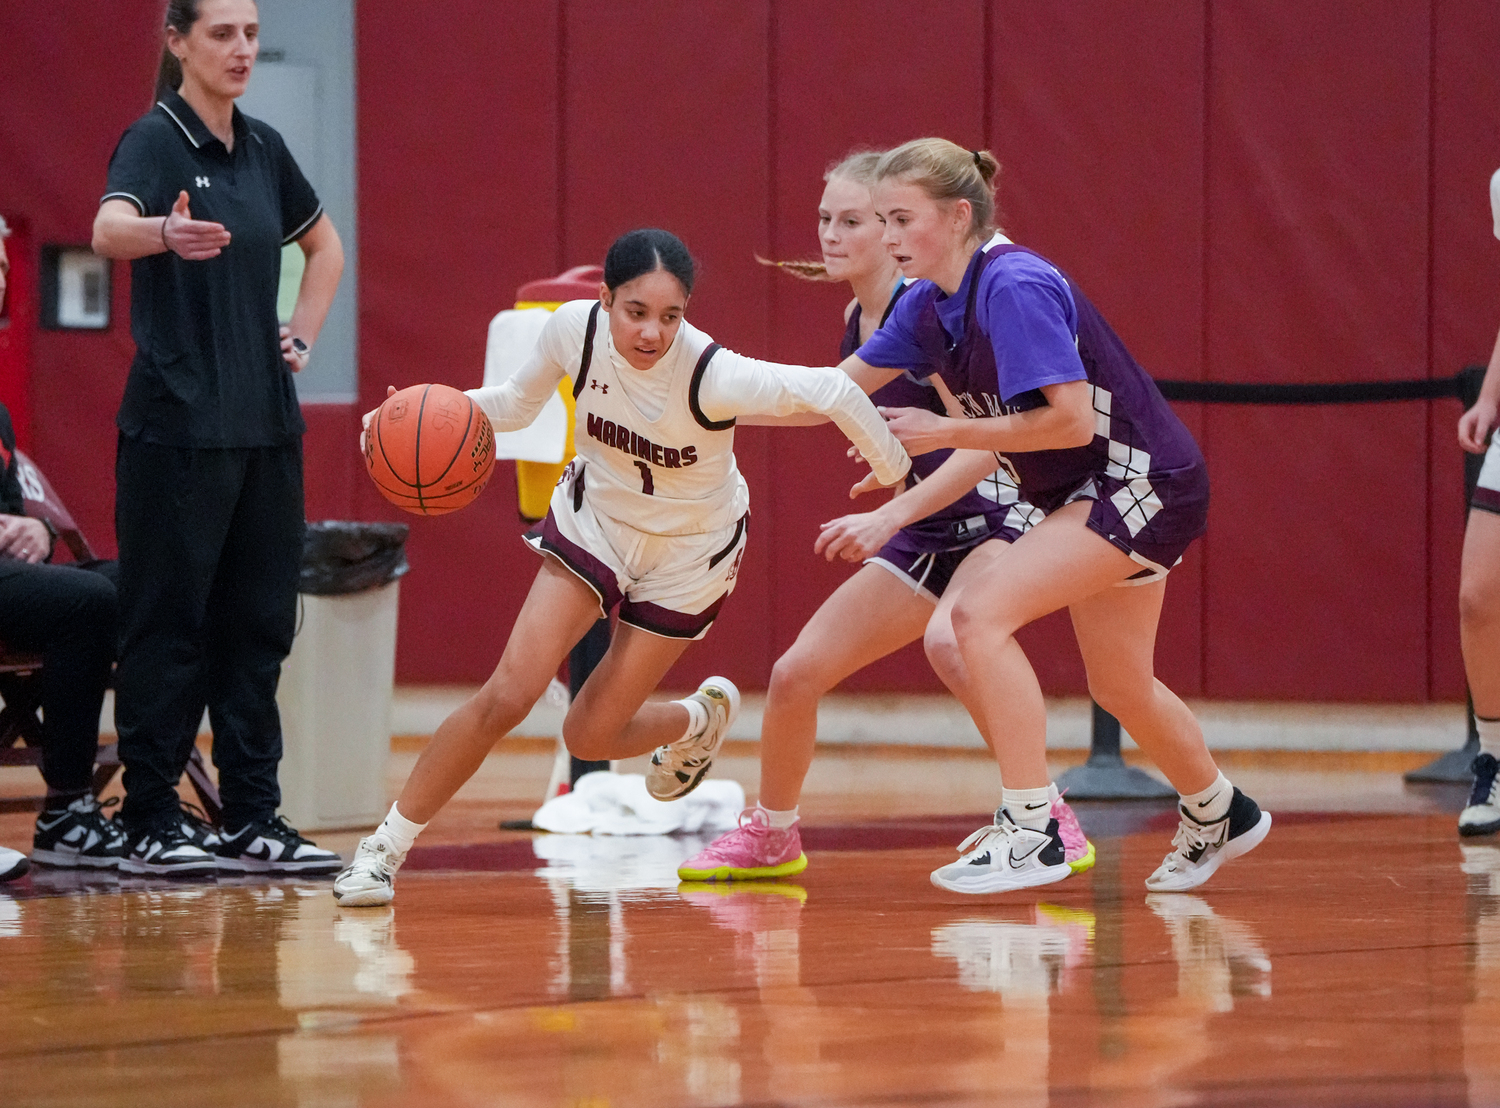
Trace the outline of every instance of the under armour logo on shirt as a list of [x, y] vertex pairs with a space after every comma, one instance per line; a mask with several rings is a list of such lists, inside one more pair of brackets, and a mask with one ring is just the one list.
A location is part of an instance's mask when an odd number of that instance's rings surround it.
[[602, 394], [607, 394], [608, 390], [608, 384], [600, 384], [597, 379], [590, 382], [590, 388], [599, 390]]
[[197, 176], [195, 179], [196, 186], [200, 188], [205, 188], [210, 187], [210, 179], [205, 176]]

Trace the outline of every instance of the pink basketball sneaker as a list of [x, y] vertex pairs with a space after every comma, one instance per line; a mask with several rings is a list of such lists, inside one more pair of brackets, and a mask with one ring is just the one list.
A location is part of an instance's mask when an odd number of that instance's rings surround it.
[[1094, 867], [1096, 859], [1095, 847], [1085, 836], [1072, 809], [1060, 795], [1051, 807], [1050, 816], [1058, 821], [1059, 835], [1064, 845], [1065, 859], [1074, 875]]
[[738, 829], [725, 834], [678, 868], [679, 878], [685, 881], [738, 880], [784, 877], [800, 873], [806, 868], [807, 860], [802, 850], [798, 822], [783, 831], [771, 828], [763, 810], [758, 807], [744, 809], [740, 816]]

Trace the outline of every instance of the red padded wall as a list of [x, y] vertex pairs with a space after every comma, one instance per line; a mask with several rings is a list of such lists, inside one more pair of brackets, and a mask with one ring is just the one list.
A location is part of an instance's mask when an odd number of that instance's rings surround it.
[[[1467, 363], [1485, 364], [1500, 327], [1500, 244], [1494, 237], [1487, 187], [1488, 179], [1500, 163], [1500, 28], [1496, 5], [1490, 0], [1436, 0], [1433, 6], [1432, 186], [1431, 201], [1431, 356], [1434, 375], [1445, 375]], [[1464, 678], [1458, 638], [1457, 589], [1464, 511], [1460, 495], [1464, 458], [1456, 443], [1457, 402], [1431, 405], [1430, 515], [1431, 519], [1429, 615], [1432, 632], [1429, 694], [1435, 699], [1455, 700], [1464, 694]]]
[[[1428, 14], [1424, 4], [1372, 6], [1352, 0], [1290, 6], [1271, 0], [1210, 5], [1207, 345], [1210, 379], [1271, 382], [1399, 378], [1427, 373]], [[1427, 420], [1420, 404], [1311, 408], [1210, 407], [1204, 429], [1215, 492], [1206, 551], [1207, 624], [1205, 689], [1211, 696], [1325, 699], [1420, 700], [1427, 696]]]

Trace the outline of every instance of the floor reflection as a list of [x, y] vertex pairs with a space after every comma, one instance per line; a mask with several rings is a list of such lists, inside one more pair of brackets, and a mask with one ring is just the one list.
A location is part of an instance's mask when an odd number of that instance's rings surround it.
[[1469, 988], [1462, 1016], [1463, 1059], [1471, 1105], [1500, 1105], [1500, 846], [1484, 842], [1460, 844], [1461, 870], [1466, 879], [1466, 915], [1470, 937]]
[[1173, 957], [1178, 965], [1178, 997], [1222, 1013], [1233, 1009], [1236, 997], [1271, 997], [1271, 962], [1255, 932], [1248, 925], [1219, 916], [1205, 899], [1189, 893], [1149, 894], [1145, 900], [1151, 911], [1165, 923], [1171, 939]]
[[933, 953], [957, 963], [960, 985], [969, 990], [999, 993], [1008, 1000], [1041, 1000], [1071, 985], [1072, 972], [1084, 963], [1092, 945], [1096, 916], [1090, 911], [1037, 903], [1032, 910], [1032, 918], [1023, 922], [986, 919], [966, 919], [943, 925], [932, 932]]

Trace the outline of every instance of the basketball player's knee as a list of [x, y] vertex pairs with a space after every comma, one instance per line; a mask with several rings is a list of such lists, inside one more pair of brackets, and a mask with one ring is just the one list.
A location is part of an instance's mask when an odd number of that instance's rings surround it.
[[604, 760], [610, 757], [611, 749], [610, 737], [597, 725], [597, 721], [591, 721], [586, 715], [570, 712], [564, 719], [562, 734], [564, 744], [572, 756], [588, 761]]
[[534, 700], [528, 700], [511, 690], [486, 685], [474, 698], [471, 704], [477, 714], [476, 729], [487, 741], [498, 741], [516, 727], [528, 714]]
[[924, 651], [935, 673], [947, 683], [963, 672], [962, 656], [950, 623], [946, 621], [941, 622], [934, 620], [928, 627], [924, 635]]
[[1154, 702], [1156, 687], [1154, 678], [1151, 674], [1120, 673], [1101, 675], [1090, 675], [1088, 684], [1091, 697], [1101, 708], [1120, 719], [1135, 719], [1150, 711]]
[[950, 616], [951, 635], [957, 651], [966, 656], [975, 651], [991, 651], [995, 639], [1003, 640], [1009, 634], [1008, 630], [1002, 627], [987, 613], [959, 604], [952, 609]]
[[1461, 624], [1467, 631], [1483, 630], [1500, 623], [1500, 594], [1494, 589], [1470, 580], [1465, 580], [1460, 583], [1459, 608]]
[[773, 667], [768, 692], [768, 696], [779, 699], [795, 699], [818, 698], [831, 687], [824, 679], [817, 664], [816, 658], [803, 654], [794, 646], [778, 659]]

